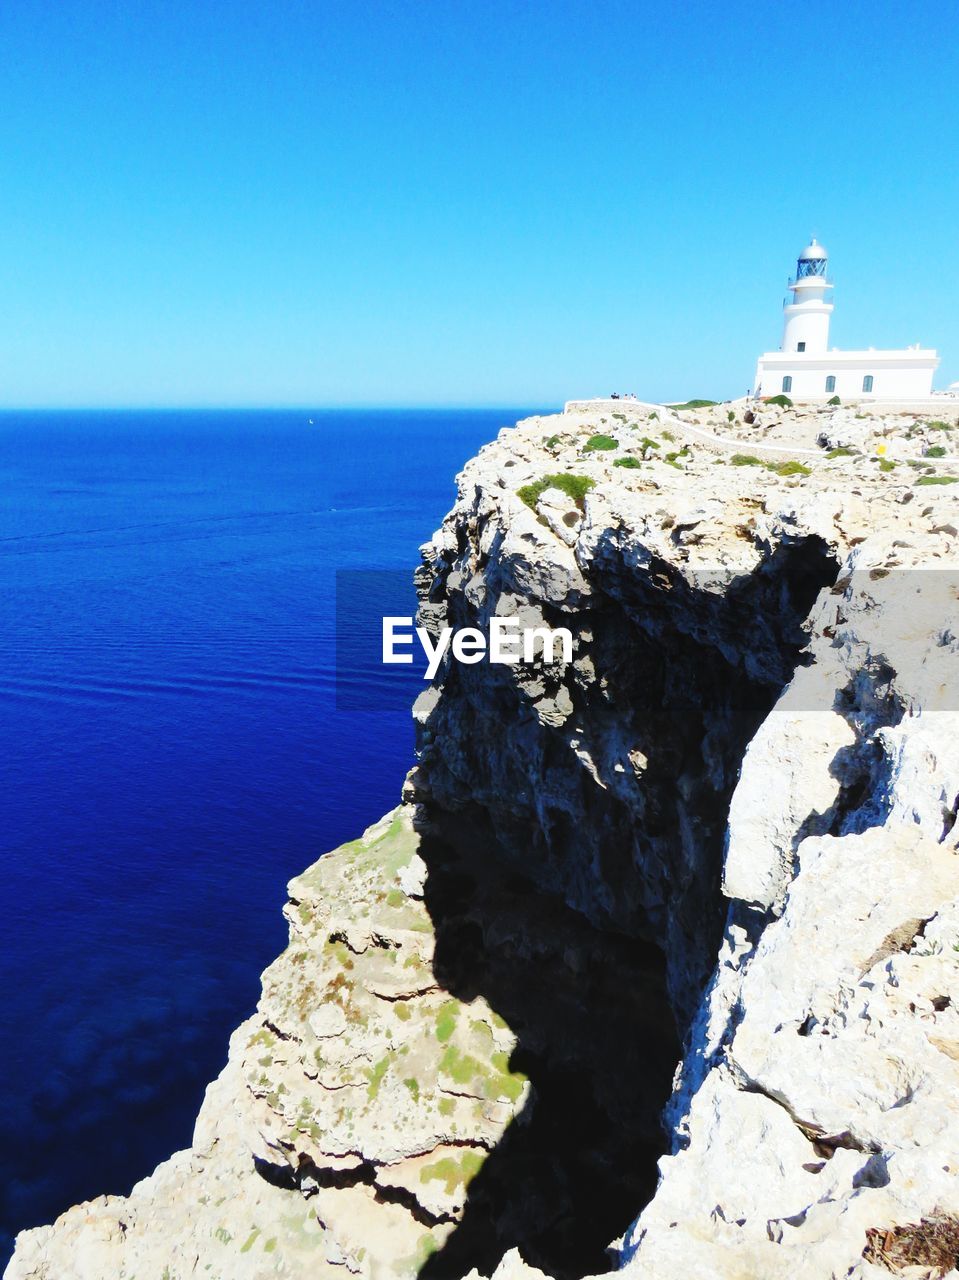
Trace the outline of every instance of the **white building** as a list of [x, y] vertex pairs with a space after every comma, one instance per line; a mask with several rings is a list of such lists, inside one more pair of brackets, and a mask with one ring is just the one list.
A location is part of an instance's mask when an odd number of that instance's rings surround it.
[[861, 400], [922, 400], [931, 396], [933, 375], [940, 362], [937, 351], [916, 346], [900, 350], [837, 350], [828, 348], [829, 325], [834, 306], [827, 296], [833, 286], [827, 278], [827, 251], [813, 239], [798, 258], [796, 278], [788, 283], [792, 295], [784, 301], [784, 324], [781, 350], [759, 356], [753, 394], [764, 397], [782, 393], [801, 401], [826, 401], [837, 395], [843, 402]]

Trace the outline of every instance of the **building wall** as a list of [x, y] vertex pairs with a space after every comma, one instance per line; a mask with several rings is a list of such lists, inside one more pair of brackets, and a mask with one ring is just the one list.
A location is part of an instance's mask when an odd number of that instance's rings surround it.
[[[939, 362], [935, 351], [912, 351], [896, 352], [830, 352], [807, 358], [795, 352], [766, 353], [759, 358], [755, 384], [756, 393], [765, 397], [783, 392], [783, 377], [792, 377], [792, 387], [785, 393], [795, 400], [826, 400], [837, 394], [842, 400], [861, 399], [890, 400], [922, 399], [931, 395], [933, 374]], [[873, 384], [870, 392], [863, 391], [863, 378], [872, 374]], [[835, 377], [835, 390], [826, 390], [827, 376]]]

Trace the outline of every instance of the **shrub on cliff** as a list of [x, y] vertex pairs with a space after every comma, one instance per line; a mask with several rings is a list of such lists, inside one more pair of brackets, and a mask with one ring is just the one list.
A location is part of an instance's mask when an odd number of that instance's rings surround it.
[[600, 433], [592, 436], [587, 440], [583, 447], [583, 451], [605, 451], [615, 449], [619, 447], [619, 441], [610, 436]]
[[764, 403], [771, 405], [776, 405], [782, 407], [793, 407], [793, 401], [787, 396], [783, 394], [778, 394], [773, 396], [764, 398]]
[[810, 475], [812, 470], [796, 460], [789, 460], [781, 462], [764, 461], [753, 455], [735, 453], [730, 459], [730, 463], [735, 466], [760, 466], [772, 471], [781, 476], [800, 475]]
[[688, 410], [716, 406], [718, 402], [708, 399], [691, 399], [684, 403], [668, 405], [667, 407], [673, 410]]
[[681, 450], [668, 452], [663, 459], [664, 462], [679, 470], [683, 469], [678, 459], [688, 457], [690, 452], [688, 446], [683, 446]]
[[548, 475], [517, 490], [517, 495], [531, 510], [535, 511], [538, 499], [547, 488], [559, 489], [574, 501], [578, 507], [582, 508], [585, 495], [596, 484], [592, 478], [567, 473]]
[[811, 475], [811, 469], [803, 464], [795, 460], [789, 460], [784, 462], [775, 464], [766, 464], [768, 468], [781, 476], [801, 475], [806, 476]]
[[626, 456], [614, 460], [613, 466], [633, 469], [637, 469], [642, 467], [640, 460], [633, 456]]

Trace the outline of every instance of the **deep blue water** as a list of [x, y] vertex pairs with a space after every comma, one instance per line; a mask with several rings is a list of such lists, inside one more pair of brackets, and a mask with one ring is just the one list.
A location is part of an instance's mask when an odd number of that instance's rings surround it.
[[394, 803], [413, 748], [408, 711], [338, 711], [334, 696], [333, 576], [337, 569], [408, 568], [452, 501], [455, 473], [475, 450], [522, 410], [324, 413], [292, 412], [2, 414], [0, 426], [0, 865], [4, 898], [0, 952], [0, 1266], [16, 1229], [50, 1220], [67, 1205], [103, 1192], [123, 1192], [189, 1138], [204, 1087], [224, 1062], [229, 1032], [256, 1002], [259, 973], [285, 944], [284, 883], [324, 851], [353, 836]]

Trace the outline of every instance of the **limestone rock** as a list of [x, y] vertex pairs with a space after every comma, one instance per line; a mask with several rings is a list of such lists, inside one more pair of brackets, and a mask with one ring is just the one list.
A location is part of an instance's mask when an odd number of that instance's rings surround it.
[[409, 808], [390, 814], [358, 840], [328, 855], [290, 884], [290, 946], [265, 974], [259, 1011], [233, 1035], [226, 1070], [208, 1092], [191, 1151], [179, 1153], [127, 1197], [108, 1197], [71, 1210], [52, 1226], [21, 1234], [8, 1280], [124, 1277], [202, 1275], [206, 1266], [238, 1280], [261, 1280], [268, 1276], [412, 1276], [455, 1227], [468, 1187], [529, 1091], [524, 1077], [508, 1068], [515, 1037], [480, 997], [465, 1005], [440, 989], [432, 967], [434, 935], [422, 894], [424, 874]]

